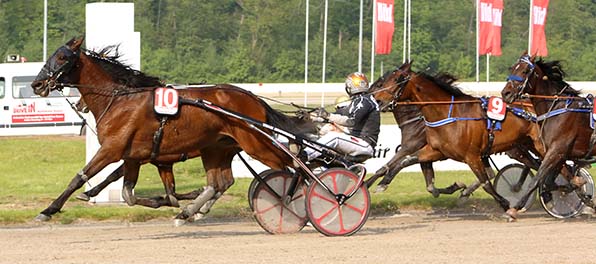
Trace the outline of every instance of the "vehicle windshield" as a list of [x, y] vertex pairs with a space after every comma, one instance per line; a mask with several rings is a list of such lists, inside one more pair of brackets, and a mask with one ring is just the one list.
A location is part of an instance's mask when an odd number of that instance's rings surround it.
[[[33, 90], [30, 85], [36, 77], [34, 76], [18, 76], [13, 78], [12, 82], [13, 96], [15, 98], [36, 98], [41, 97], [34, 94]], [[67, 87], [62, 90], [63, 95], [59, 92], [55, 90], [50, 93], [48, 97], [61, 97], [65, 96], [72, 97], [78, 97], [81, 95], [77, 89]], [[1, 95], [2, 97], [4, 94], [4, 89], [2, 88]], [[4, 83], [2, 82], [1, 86], [3, 87]]]

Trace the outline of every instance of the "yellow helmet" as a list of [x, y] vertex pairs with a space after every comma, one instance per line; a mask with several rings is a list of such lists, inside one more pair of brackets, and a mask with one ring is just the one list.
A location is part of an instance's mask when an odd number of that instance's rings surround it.
[[347, 76], [345, 82], [346, 87], [345, 88], [347, 93], [351, 96], [360, 93], [367, 92], [369, 88], [369, 82], [365, 74], [364, 74], [360, 72], [354, 72]]

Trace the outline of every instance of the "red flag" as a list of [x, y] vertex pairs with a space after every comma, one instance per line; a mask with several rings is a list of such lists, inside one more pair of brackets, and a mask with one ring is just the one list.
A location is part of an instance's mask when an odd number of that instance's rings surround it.
[[479, 41], [479, 55], [489, 54], [497, 56], [501, 55], [501, 33], [503, 6], [503, 0], [480, 0], [478, 8], [479, 26], [479, 31], [478, 35]]
[[391, 51], [392, 43], [392, 39], [394, 31], [394, 18], [393, 16], [394, 0], [377, 0], [376, 19], [376, 23], [375, 54], [389, 54]]
[[546, 43], [545, 28], [549, 0], [533, 0], [533, 4], [531, 8], [532, 16], [532, 22], [531, 20], [532, 30], [531, 43], [530, 54], [540, 56], [547, 56], [548, 52]]

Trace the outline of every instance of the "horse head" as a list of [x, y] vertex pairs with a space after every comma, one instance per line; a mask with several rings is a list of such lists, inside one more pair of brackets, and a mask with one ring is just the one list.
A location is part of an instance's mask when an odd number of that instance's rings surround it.
[[385, 109], [393, 105], [402, 96], [405, 87], [410, 79], [412, 74], [411, 67], [412, 61], [410, 61], [401, 65], [394, 70], [386, 73], [372, 84], [369, 93], [373, 94], [375, 98], [379, 103], [381, 109]]
[[516, 100], [521, 98], [524, 93], [534, 93], [534, 86], [530, 84], [530, 80], [533, 76], [537, 76], [536, 65], [534, 62], [535, 60], [535, 56], [531, 56], [524, 52], [520, 57], [516, 63], [510, 68], [510, 74], [507, 78], [507, 82], [501, 93], [502, 97], [506, 102], [511, 103]]
[[59, 90], [63, 88], [63, 83], [71, 83], [76, 81], [69, 76], [72, 70], [76, 66], [79, 59], [81, 45], [84, 39], [83, 37], [79, 38], [74, 38], [69, 41], [63, 46], [58, 49], [47, 61], [35, 79], [31, 84], [35, 94], [46, 98], [52, 90]]

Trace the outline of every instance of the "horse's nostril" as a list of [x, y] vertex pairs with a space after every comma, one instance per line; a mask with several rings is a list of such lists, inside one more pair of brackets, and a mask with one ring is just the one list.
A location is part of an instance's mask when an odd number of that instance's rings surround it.
[[31, 86], [33, 89], [37, 89], [41, 87], [42, 86], [42, 82], [40, 81], [35, 81], [31, 83]]

